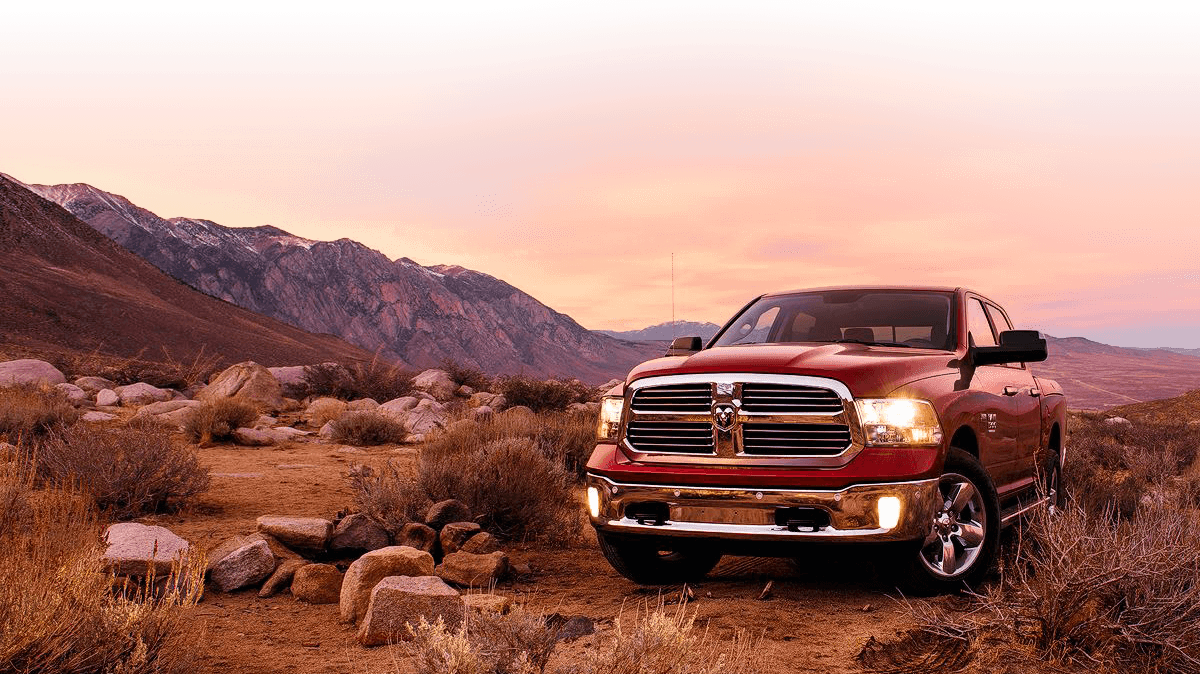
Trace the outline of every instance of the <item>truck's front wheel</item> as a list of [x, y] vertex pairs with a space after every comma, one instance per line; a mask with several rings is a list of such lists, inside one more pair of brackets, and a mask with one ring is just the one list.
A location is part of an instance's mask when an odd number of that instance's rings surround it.
[[669, 542], [651, 538], [614, 536], [597, 530], [597, 536], [602, 553], [617, 572], [635, 583], [646, 585], [664, 585], [699, 580], [714, 568], [721, 558], [721, 554], [684, 541]]

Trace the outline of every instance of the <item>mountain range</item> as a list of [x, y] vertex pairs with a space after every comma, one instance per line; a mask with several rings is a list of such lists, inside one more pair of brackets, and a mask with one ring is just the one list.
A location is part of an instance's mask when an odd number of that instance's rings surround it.
[[446, 358], [493, 373], [576, 377], [594, 383], [625, 375], [633, 365], [659, 353], [660, 348], [595, 333], [511, 285], [489, 275], [458, 266], [423, 266], [407, 258], [393, 259], [352, 240], [316, 241], [298, 237], [275, 227], [230, 228], [205, 219], [163, 218], [121, 196], [82, 183], [61, 185], [29, 185], [32, 190], [57, 203], [102, 234], [177, 279], [209, 295], [312, 332], [334, 334], [355, 345], [417, 368], [435, 366]]
[[621, 339], [633, 341], [670, 341], [677, 337], [701, 336], [706, 342], [718, 332], [721, 326], [707, 322], [677, 321], [669, 321], [637, 330], [619, 331], [600, 330], [601, 333]]

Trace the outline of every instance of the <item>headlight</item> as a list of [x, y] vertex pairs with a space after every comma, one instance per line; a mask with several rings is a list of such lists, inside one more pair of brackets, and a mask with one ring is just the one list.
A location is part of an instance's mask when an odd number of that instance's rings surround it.
[[863, 399], [856, 401], [859, 416], [868, 446], [934, 446], [940, 444], [943, 437], [941, 428], [932, 405], [928, 401], [896, 398], [892, 399]]
[[597, 432], [597, 439], [602, 440], [616, 440], [617, 438], [621, 421], [624, 401], [622, 397], [603, 397], [601, 403]]

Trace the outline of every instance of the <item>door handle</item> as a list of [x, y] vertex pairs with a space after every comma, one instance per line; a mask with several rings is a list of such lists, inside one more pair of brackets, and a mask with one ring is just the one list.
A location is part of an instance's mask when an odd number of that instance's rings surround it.
[[1039, 397], [1041, 394], [1039, 389], [1035, 387], [1033, 387], [1029, 389], [1029, 394], [1034, 397]]
[[1018, 387], [1012, 386], [1005, 386], [1003, 392], [1005, 396], [1013, 396], [1017, 395], [1020, 391]]

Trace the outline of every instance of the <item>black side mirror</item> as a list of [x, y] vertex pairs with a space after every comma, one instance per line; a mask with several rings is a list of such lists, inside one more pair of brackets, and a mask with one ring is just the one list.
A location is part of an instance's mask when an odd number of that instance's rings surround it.
[[986, 365], [1044, 361], [1048, 358], [1047, 343], [1038, 331], [1030, 330], [1010, 330], [999, 333], [999, 346], [984, 347], [972, 346], [970, 350], [970, 358], [973, 365]]
[[666, 355], [669, 356], [685, 356], [702, 350], [703, 346], [703, 340], [699, 337], [679, 337], [674, 339]]

